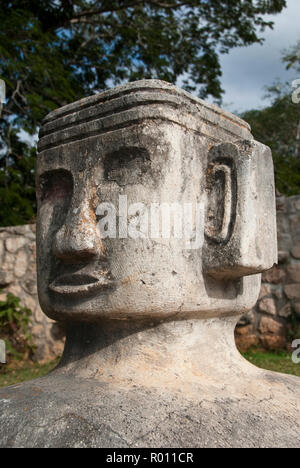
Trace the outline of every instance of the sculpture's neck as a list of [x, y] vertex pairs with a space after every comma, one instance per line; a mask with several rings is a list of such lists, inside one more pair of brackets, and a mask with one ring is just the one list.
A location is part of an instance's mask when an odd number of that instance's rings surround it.
[[235, 346], [234, 339], [234, 328], [237, 317], [202, 320], [187, 320], [157, 323], [146, 321], [106, 321], [96, 324], [73, 324], [68, 326], [66, 348], [58, 371], [83, 378], [94, 378], [106, 382], [119, 382], [153, 386], [166, 384], [171, 385], [179, 385], [197, 380], [201, 377], [226, 381], [243, 368], [244, 362]]

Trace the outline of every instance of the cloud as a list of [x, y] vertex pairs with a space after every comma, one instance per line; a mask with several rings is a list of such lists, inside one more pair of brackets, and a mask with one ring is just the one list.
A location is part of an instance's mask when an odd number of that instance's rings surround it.
[[221, 61], [223, 73], [222, 80], [222, 86], [225, 91], [223, 99], [224, 103], [223, 107], [233, 112], [239, 112], [251, 109], [264, 107], [268, 104], [268, 100], [262, 100], [265, 93], [264, 86], [270, 85], [278, 78], [284, 82], [299, 78], [293, 70], [286, 70], [284, 65], [281, 60], [283, 50], [295, 45], [300, 38], [299, 22], [300, 14], [300, 4], [299, 0], [287, 0], [287, 7], [281, 14], [275, 15], [266, 15], [266, 19], [274, 21], [274, 30], [268, 29], [260, 35], [266, 39], [263, 45], [256, 44], [247, 48], [241, 48], [233, 49], [229, 54], [221, 56]]

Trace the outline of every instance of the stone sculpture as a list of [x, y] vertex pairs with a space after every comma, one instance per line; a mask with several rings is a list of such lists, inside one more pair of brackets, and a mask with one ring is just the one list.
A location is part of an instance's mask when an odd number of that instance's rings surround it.
[[200, 100], [174, 86], [158, 80], [145, 80], [125, 85], [82, 100], [52, 112], [45, 119], [40, 134], [37, 174], [38, 219], [37, 226], [37, 265], [39, 298], [42, 309], [51, 318], [65, 323], [67, 336], [64, 354], [57, 369], [44, 378], [2, 389], [0, 393], [0, 446], [71, 447], [195, 447], [297, 446], [299, 442], [299, 379], [258, 369], [244, 360], [235, 348], [233, 331], [238, 318], [257, 303], [262, 273], [277, 262], [274, 182], [271, 151], [254, 140], [246, 123], [234, 116]]

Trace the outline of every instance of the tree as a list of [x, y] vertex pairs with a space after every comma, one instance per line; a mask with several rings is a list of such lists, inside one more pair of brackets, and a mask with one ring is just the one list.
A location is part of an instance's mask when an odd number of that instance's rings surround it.
[[275, 98], [270, 106], [262, 110], [254, 110], [246, 112], [241, 117], [251, 125], [253, 135], [258, 141], [262, 142], [271, 148], [273, 157], [275, 170], [276, 188], [282, 193], [289, 196], [292, 195], [300, 194], [300, 143], [299, 139], [300, 105], [293, 104], [291, 97], [291, 93], [283, 96], [279, 96]]
[[293, 68], [298, 72], [300, 72], [300, 41], [293, 47], [289, 49], [291, 50], [286, 51], [283, 57], [283, 62], [287, 64], [286, 67], [287, 69], [292, 68]]
[[[243, 113], [241, 117], [247, 121], [251, 126], [254, 137], [270, 147], [272, 151], [275, 169], [276, 187], [280, 192], [286, 195], [296, 195], [300, 194], [300, 103], [293, 102], [292, 95], [293, 91], [289, 83], [283, 84], [279, 82], [268, 88], [268, 97], [272, 98], [271, 105], [261, 110], [253, 110]], [[293, 68], [298, 74], [300, 71], [300, 42], [283, 54], [282, 62], [287, 64], [287, 68]]]
[[[264, 20], [262, 15], [281, 12], [286, 5], [286, 0], [84, 0], [0, 0], [0, 76], [6, 81], [7, 100], [0, 123], [0, 149], [2, 156], [0, 163], [2, 189], [10, 192], [8, 167], [13, 167], [17, 170], [14, 145], [19, 143], [18, 130], [21, 128], [33, 135], [43, 118], [50, 110], [118, 83], [144, 78], [158, 78], [174, 83], [181, 79], [181, 83], [187, 90], [197, 92], [200, 97], [212, 96], [218, 100], [222, 94], [220, 79], [221, 73], [219, 54], [226, 53], [233, 47], [250, 45], [262, 41], [258, 33], [266, 27], [272, 27], [272, 22]], [[15, 222], [25, 222], [26, 216], [21, 218]], [[0, 224], [6, 224], [8, 220], [2, 219]]]
[[[293, 91], [289, 83], [284, 85], [279, 82], [268, 88], [268, 95], [272, 98], [271, 105], [261, 110], [252, 110], [242, 114], [242, 118], [246, 120], [251, 126], [254, 137], [271, 148], [274, 162], [275, 170], [276, 188], [282, 193], [286, 195], [296, 195], [300, 194], [300, 103], [293, 102], [292, 95]], [[286, 65], [287, 68], [293, 68], [298, 74], [300, 71], [300, 42], [289, 50], [285, 51], [282, 60]]]
[[[0, 226], [11, 226], [29, 223], [35, 221], [36, 206], [35, 189], [35, 163], [36, 149], [33, 147], [29, 147], [18, 139], [16, 132], [12, 132], [9, 138], [11, 145], [9, 152], [9, 162], [6, 158], [2, 158], [0, 168], [0, 219], [1, 221]], [[7, 165], [5, 167], [5, 161], [7, 161]]]

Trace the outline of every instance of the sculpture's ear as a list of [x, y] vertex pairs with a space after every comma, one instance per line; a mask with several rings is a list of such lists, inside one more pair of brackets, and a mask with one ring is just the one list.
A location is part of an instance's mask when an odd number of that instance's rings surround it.
[[234, 144], [228, 143], [216, 145], [209, 151], [206, 181], [206, 196], [205, 241], [203, 251], [203, 262], [204, 272], [218, 279], [232, 279], [259, 273], [272, 267], [277, 261], [277, 241], [275, 195], [273, 165], [271, 153], [269, 148], [255, 141], [242, 141]]

